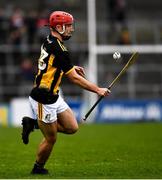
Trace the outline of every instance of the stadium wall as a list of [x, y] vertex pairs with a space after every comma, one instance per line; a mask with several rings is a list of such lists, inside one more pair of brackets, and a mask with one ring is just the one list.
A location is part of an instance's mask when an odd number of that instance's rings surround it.
[[[162, 100], [111, 100], [107, 101], [103, 101], [99, 104], [98, 109], [94, 123], [114, 123], [135, 122], [143, 122], [158, 121], [156, 122], [162, 121]], [[27, 98], [17, 98], [12, 100], [10, 104], [1, 104], [0, 107], [0, 126], [10, 126], [17, 127], [21, 126], [21, 120], [23, 116], [28, 116], [32, 117], [32, 112]], [[83, 109], [85, 109], [85, 104], [81, 101], [77, 101], [69, 100], [68, 103], [74, 112], [79, 123], [79, 121], [83, 118], [84, 112], [83, 114]], [[87, 123], [89, 122], [87, 118]]]

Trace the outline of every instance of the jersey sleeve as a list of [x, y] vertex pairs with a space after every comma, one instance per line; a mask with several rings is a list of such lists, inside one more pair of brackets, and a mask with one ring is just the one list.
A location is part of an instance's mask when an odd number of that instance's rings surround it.
[[73, 71], [74, 66], [71, 61], [71, 59], [69, 53], [66, 49], [62, 44], [55, 43], [51, 49], [52, 49], [52, 52], [50, 53], [53, 53], [55, 57], [54, 64], [55, 67], [56, 65], [58, 69], [59, 68], [66, 74], [68, 74], [72, 69]]
[[66, 74], [67, 74], [72, 70], [74, 66], [72, 65], [71, 60], [69, 56], [69, 53], [67, 51], [63, 51], [61, 52], [57, 52], [56, 57], [58, 60], [58, 67]]

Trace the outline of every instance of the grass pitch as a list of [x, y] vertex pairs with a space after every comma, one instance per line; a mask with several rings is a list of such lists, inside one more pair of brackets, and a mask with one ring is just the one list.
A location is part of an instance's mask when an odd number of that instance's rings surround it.
[[38, 144], [41, 140], [42, 136], [39, 130], [37, 130], [31, 134], [29, 145], [24, 145], [21, 140], [21, 128], [4, 128], [0, 127], [0, 178], [13, 179], [37, 178], [54, 179], [58, 178], [71, 179], [81, 178], [88, 179], [102, 178], [111, 179], [115, 178], [122, 179], [130, 179], [134, 178], [139, 179], [162, 179], [162, 123], [143, 123], [139, 124], [103, 124], [81, 125], [79, 132], [73, 135], [58, 134], [58, 140], [52, 153], [50, 158], [47, 163], [46, 166], [50, 173], [49, 175], [31, 175], [30, 172], [34, 162]]

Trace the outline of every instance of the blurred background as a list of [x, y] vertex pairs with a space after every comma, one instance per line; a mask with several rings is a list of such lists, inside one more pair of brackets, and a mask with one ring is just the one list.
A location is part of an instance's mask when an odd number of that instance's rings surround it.
[[[122, 68], [129, 58], [132, 52], [131, 47], [140, 52], [140, 54], [136, 64], [131, 68], [127, 72], [114, 87], [110, 96], [100, 103], [94, 117], [89, 121], [100, 122], [151, 121], [158, 121], [162, 120], [162, 57], [162, 20], [162, 0], [149, 1], [145, 0], [140, 1], [134, 0], [103, 0], [99, 1], [91, 0], [37, 0], [33, 1], [9, 0], [0, 0], [0, 125], [20, 125], [22, 116], [31, 114], [27, 99], [33, 84], [34, 76], [37, 70], [37, 61], [39, 57], [41, 44], [44, 38], [49, 34], [49, 29], [43, 26], [48, 23], [48, 19], [49, 15], [52, 11], [59, 10], [67, 11], [73, 15], [75, 19], [75, 32], [73, 36], [69, 41], [65, 43], [71, 53], [71, 57], [74, 64], [82, 66], [85, 68], [88, 78], [103, 87], [107, 86]], [[69, 85], [67, 78], [63, 78], [62, 89], [64, 97], [73, 109], [76, 114], [78, 121], [85, 114], [96, 98], [76, 85]], [[120, 61], [116, 62], [112, 57], [113, 52], [117, 50], [121, 53], [122, 57]], [[100, 48], [96, 53], [92, 48]], [[90, 34], [95, 36], [90, 38]], [[94, 56], [94, 62], [91, 60]], [[123, 51], [122, 47], [126, 47]]]

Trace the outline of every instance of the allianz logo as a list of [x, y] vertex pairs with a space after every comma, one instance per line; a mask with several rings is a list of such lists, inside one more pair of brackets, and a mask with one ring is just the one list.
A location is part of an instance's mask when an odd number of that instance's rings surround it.
[[142, 105], [138, 105], [140, 106], [135, 105], [130, 107], [129, 106], [115, 105], [107, 105], [102, 108], [100, 113], [99, 116], [104, 119], [123, 119], [128, 120], [133, 119], [135, 120], [144, 118], [145, 119], [162, 119], [162, 105], [161, 105], [157, 103], [150, 103], [147, 105], [148, 104]]
[[146, 110], [146, 118], [149, 119], [159, 119], [159, 121], [162, 117], [162, 108], [159, 104], [155, 103], [151, 103], [147, 105]]

